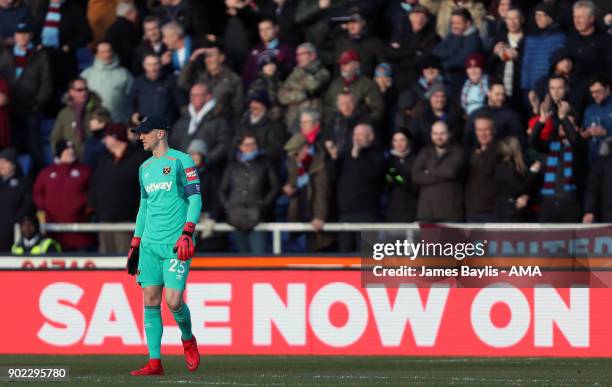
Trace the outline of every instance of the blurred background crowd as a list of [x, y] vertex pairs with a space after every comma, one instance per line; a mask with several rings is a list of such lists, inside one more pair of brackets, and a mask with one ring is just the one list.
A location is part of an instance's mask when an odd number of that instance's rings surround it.
[[[128, 251], [131, 232], [40, 234], [40, 222], [133, 222], [139, 205], [138, 167], [149, 156], [130, 129], [146, 116], [161, 116], [170, 126], [170, 146], [193, 156], [202, 184], [204, 228], [198, 248], [202, 251], [236, 251], [258, 255], [269, 251], [268, 235], [252, 230], [259, 222], [310, 222], [315, 233], [288, 236], [285, 242], [297, 251], [356, 251], [359, 247], [358, 234], [323, 232], [325, 222], [612, 222], [612, 98], [609, 91], [612, 72], [612, 1], [547, 0], [539, 3], [525, 0], [462, 1], [452, 0], [124, 0], [0, 0], [0, 251], [27, 254], [63, 251], [114, 253]], [[213, 222], [228, 222], [237, 230], [229, 236], [210, 231]], [[14, 223], [20, 223], [21, 239], [14, 240]]]

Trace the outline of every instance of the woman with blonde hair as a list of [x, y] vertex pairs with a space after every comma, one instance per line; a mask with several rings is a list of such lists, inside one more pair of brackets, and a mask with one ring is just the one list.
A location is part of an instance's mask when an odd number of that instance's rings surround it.
[[496, 191], [495, 210], [496, 220], [499, 222], [518, 222], [523, 221], [529, 198], [529, 193], [543, 164], [539, 161], [535, 161], [528, 169], [525, 164], [519, 140], [515, 137], [506, 137], [500, 141], [498, 152], [500, 156], [496, 167], [495, 176]]

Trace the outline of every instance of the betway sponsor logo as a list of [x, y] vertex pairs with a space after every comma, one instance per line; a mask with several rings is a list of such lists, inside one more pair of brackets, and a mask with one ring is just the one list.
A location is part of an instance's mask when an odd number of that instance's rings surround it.
[[162, 182], [158, 183], [151, 183], [144, 187], [147, 193], [148, 194], [152, 194], [151, 193], [156, 191], [161, 190], [168, 192], [169, 192], [171, 188], [173, 183], [171, 182]]

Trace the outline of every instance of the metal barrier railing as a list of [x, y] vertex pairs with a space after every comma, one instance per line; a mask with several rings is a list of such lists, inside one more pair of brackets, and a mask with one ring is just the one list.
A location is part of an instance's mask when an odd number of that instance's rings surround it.
[[[542, 223], [439, 223], [447, 227], [458, 227], [466, 229], [511, 230], [554, 230], [587, 229], [595, 227], [610, 227], [612, 224], [584, 224], [578, 223], [564, 224]], [[64, 232], [100, 232], [123, 231], [133, 231], [136, 223], [46, 223], [42, 225], [43, 231]], [[322, 231], [333, 232], [359, 232], [365, 230], [418, 230], [423, 226], [418, 223], [325, 223]], [[255, 227], [254, 231], [272, 232], [273, 254], [278, 255], [282, 254], [282, 232], [316, 232], [310, 223], [260, 223]], [[225, 233], [235, 231], [234, 227], [226, 223], [203, 222], [198, 225], [197, 230], [205, 230]], [[19, 239], [20, 233], [19, 226], [15, 224], [15, 240]]]

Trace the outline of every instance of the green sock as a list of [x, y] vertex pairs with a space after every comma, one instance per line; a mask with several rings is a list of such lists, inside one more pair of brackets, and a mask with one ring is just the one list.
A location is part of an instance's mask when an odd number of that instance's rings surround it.
[[181, 338], [184, 340], [190, 340], [193, 336], [191, 329], [191, 320], [190, 311], [187, 305], [184, 302], [181, 307], [177, 310], [172, 312], [174, 316], [175, 320], [181, 331]]
[[144, 323], [149, 353], [151, 359], [161, 359], [161, 342], [163, 330], [161, 315], [161, 310], [160, 306], [145, 306], [144, 315]]

